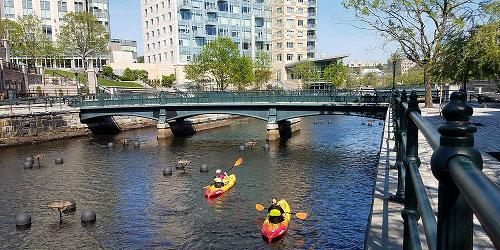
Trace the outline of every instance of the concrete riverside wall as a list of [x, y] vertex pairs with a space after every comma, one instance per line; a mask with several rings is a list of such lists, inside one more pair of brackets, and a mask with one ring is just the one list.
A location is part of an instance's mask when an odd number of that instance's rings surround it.
[[[80, 123], [79, 115], [79, 111], [54, 111], [52, 112], [43, 112], [30, 114], [4, 115], [0, 116], [0, 147], [15, 146], [15, 145], [28, 144], [82, 136], [92, 134], [87, 125]], [[115, 122], [121, 130], [127, 130], [155, 126], [157, 122], [149, 119], [134, 117], [114, 117]]]
[[197, 132], [210, 129], [231, 125], [231, 119], [236, 117], [232, 117], [229, 115], [203, 115], [195, 117], [186, 119], [181, 121], [171, 122], [167, 124], [158, 124], [158, 129], [157, 138], [162, 139], [167, 138], [173, 136], [186, 136], [194, 134]]

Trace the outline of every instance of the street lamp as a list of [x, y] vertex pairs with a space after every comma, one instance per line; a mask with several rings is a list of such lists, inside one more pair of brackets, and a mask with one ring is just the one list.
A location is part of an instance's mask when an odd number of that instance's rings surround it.
[[394, 60], [393, 63], [393, 73], [392, 86], [393, 91], [395, 89], [395, 85], [396, 69], [396, 60]]

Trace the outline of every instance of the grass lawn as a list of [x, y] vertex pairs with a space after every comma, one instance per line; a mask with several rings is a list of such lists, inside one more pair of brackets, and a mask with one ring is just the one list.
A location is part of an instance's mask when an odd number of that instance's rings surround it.
[[133, 82], [125, 82], [127, 81], [121, 82], [110, 80], [99, 78], [98, 79], [98, 84], [102, 86], [115, 87], [124, 87], [139, 88], [143, 88], [143, 86], [137, 83]]
[[[98, 78], [98, 84], [102, 86], [115, 87], [122, 87], [139, 88], [143, 88], [143, 86], [134, 82], [129, 82], [125, 81], [123, 82]], [[60, 70], [45, 70], [45, 73], [51, 75], [52, 75], [54, 71], [55, 73], [60, 74], [55, 76], [63, 75], [71, 79], [75, 79], [75, 74], [72, 72]], [[79, 82], [86, 82], [85, 74], [79, 73], [78, 72], [78, 76]]]

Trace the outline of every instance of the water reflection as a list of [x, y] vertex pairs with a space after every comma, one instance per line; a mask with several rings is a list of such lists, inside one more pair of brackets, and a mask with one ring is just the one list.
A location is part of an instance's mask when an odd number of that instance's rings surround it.
[[[215, 130], [201, 132], [191, 137], [156, 140], [156, 129], [145, 129], [126, 132], [112, 137], [82, 138], [4, 149], [0, 150], [0, 210], [0, 248], [8, 249], [19, 248], [134, 248], [182, 248], [195, 249], [218, 248], [322, 248], [361, 248], [371, 203], [371, 196], [374, 174], [382, 127], [376, 126], [371, 127], [358, 125], [366, 118], [335, 116], [320, 118], [326, 121], [314, 125], [315, 117], [303, 119], [302, 130], [289, 139], [271, 143], [269, 150], [264, 150], [265, 138], [265, 122], [251, 119], [241, 119], [233, 125]], [[266, 213], [255, 210], [255, 203], [269, 205], [272, 198], [286, 199], [294, 212], [308, 212], [309, 216], [306, 220], [293, 218], [286, 236], [276, 245], [269, 246], [261, 239], [260, 230]], [[208, 201], [204, 196], [203, 186], [210, 184], [216, 169], [228, 170], [238, 157], [243, 157], [244, 163], [230, 171], [237, 176], [237, 185], [217, 199]], [[77, 201], [77, 213], [65, 215], [60, 226], [55, 214], [46, 207], [47, 200], [68, 199]], [[23, 211], [32, 214], [33, 224], [29, 231], [17, 231], [13, 223], [15, 214]], [[46, 154], [41, 167], [25, 170], [22, 165], [26, 157], [39, 152]], [[79, 215], [86, 208], [97, 211], [97, 222], [93, 225], [81, 225]], [[192, 161], [184, 173], [174, 168], [180, 158]], [[257, 145], [245, 151], [238, 151], [238, 146], [249, 141], [256, 141]], [[166, 165], [174, 169], [173, 175], [164, 177], [161, 172]], [[199, 173], [201, 163], [209, 166], [209, 173]], [[64, 157], [64, 165], [54, 165], [55, 157]], [[140, 148], [133, 148], [133, 141], [141, 141]], [[131, 140], [128, 147], [123, 145], [123, 139]], [[106, 145], [110, 142], [115, 144], [111, 149]]]

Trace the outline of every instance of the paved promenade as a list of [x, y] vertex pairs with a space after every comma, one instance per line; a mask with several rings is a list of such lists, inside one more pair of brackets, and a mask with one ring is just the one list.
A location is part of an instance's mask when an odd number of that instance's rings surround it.
[[[389, 152], [394, 146], [394, 141], [389, 139], [393, 137], [392, 127], [388, 127], [388, 117], [385, 125], [377, 177], [372, 210], [372, 215], [366, 240], [366, 249], [402, 249], [403, 237], [403, 222], [401, 214], [404, 205], [387, 200], [391, 195], [396, 193], [397, 187], [397, 169], [388, 169], [395, 164], [396, 152]], [[498, 185], [500, 185], [500, 162], [486, 152], [500, 152], [500, 112], [499, 108], [484, 108], [479, 105], [471, 104], [475, 110], [470, 123], [481, 123], [476, 125], [478, 130], [475, 134], [475, 146], [482, 153], [484, 164], [483, 172]], [[438, 183], [431, 172], [430, 161], [433, 151], [423, 135], [419, 131], [419, 156], [421, 160], [420, 172], [436, 217], [437, 219]], [[491, 241], [485, 233], [478, 220], [474, 217], [474, 249], [495, 249]], [[436, 128], [444, 122], [444, 118], [440, 116], [438, 107], [427, 109], [422, 108], [422, 116]], [[427, 245], [423, 228], [422, 221], [419, 220], [419, 229], [422, 248], [427, 250]]]

